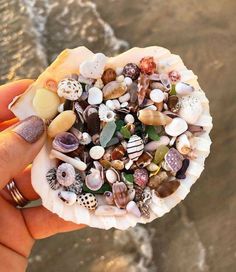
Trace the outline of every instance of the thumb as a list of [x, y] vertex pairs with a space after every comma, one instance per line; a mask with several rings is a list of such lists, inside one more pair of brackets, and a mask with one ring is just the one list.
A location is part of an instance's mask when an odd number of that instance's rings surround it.
[[10, 181], [14, 176], [23, 170], [26, 166], [32, 162], [34, 158], [40, 150], [44, 143], [45, 133], [44, 134], [45, 128], [43, 120], [36, 116], [31, 116], [22, 121], [13, 127], [4, 131], [0, 133], [0, 190], [4, 187], [6, 183]]

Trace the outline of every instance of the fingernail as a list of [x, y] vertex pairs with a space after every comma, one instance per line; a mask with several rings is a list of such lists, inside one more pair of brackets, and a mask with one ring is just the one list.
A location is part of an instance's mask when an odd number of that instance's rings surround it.
[[44, 123], [42, 119], [36, 116], [30, 116], [22, 121], [15, 127], [14, 127], [13, 131], [23, 138], [23, 139], [29, 143], [34, 143], [43, 135], [45, 128]]

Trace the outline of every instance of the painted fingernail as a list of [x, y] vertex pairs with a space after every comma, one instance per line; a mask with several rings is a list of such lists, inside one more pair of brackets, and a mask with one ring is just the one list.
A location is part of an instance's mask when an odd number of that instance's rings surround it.
[[45, 128], [44, 123], [42, 119], [36, 116], [30, 116], [22, 121], [16, 126], [13, 129], [13, 131], [23, 138], [23, 139], [29, 143], [34, 143], [43, 135]]

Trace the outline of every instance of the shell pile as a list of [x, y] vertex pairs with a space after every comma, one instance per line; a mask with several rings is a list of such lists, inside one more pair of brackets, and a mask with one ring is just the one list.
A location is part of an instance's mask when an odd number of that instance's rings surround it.
[[136, 217], [143, 217], [148, 218], [150, 214], [150, 204], [154, 193], [157, 198], [166, 198], [176, 191], [184, 178], [191, 159], [194, 155], [193, 137], [202, 133], [202, 128], [195, 125], [203, 110], [195, 88], [182, 81], [180, 72], [174, 70], [164, 73], [157, 59], [152, 56], [146, 56], [135, 63], [127, 63], [122, 67], [110, 67], [106, 57], [102, 53], [94, 54], [94, 59], [84, 60], [80, 65], [80, 74], [70, 74], [58, 81], [50, 79], [53, 83], [54, 88], [45, 87], [37, 90], [33, 102], [34, 109], [41, 117], [47, 120], [48, 128], [48, 136], [52, 139], [51, 159], [56, 159], [57, 166], [49, 170], [46, 177], [51, 190], [58, 191], [58, 198], [67, 205], [79, 205], [102, 216], [121, 216], [128, 213]]

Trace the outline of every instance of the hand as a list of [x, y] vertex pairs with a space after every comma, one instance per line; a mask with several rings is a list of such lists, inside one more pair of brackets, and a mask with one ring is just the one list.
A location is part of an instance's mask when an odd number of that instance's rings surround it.
[[45, 128], [42, 120], [36, 116], [30, 117], [20, 123], [8, 109], [8, 105], [14, 97], [24, 92], [32, 82], [31, 80], [21, 80], [6, 85], [0, 86], [0, 212], [0, 246], [1, 272], [10, 271], [16, 272], [25, 270], [27, 266], [27, 260], [36, 239], [44, 238], [59, 233], [79, 229], [85, 227], [82, 225], [77, 225], [71, 222], [67, 222], [47, 210], [43, 206], [28, 208], [18, 209], [8, 190], [6, 188], [6, 184], [13, 179], [22, 195], [29, 200], [37, 200], [39, 197], [31, 185], [31, 171], [30, 164], [43, 146], [45, 139]]

